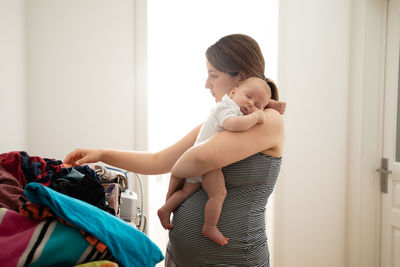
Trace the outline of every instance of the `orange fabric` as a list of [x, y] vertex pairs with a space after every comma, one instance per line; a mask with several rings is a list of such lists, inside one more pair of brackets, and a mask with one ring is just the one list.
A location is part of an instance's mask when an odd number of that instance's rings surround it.
[[[103, 253], [107, 247], [104, 243], [100, 242], [98, 239], [91, 235], [87, 235], [89, 236], [86, 236], [86, 240], [92, 245], [100, 252]], [[81, 232], [85, 235], [86, 235], [82, 230]]]
[[50, 208], [41, 206], [30, 202], [29, 201], [23, 205], [19, 208], [19, 210], [22, 215], [30, 217], [36, 220], [42, 221], [51, 218], [55, 217], [55, 216], [53, 212]]

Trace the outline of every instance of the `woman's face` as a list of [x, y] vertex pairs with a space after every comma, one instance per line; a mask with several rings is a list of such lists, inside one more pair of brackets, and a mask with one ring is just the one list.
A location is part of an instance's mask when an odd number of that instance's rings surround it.
[[205, 84], [205, 88], [210, 89], [210, 92], [217, 102], [221, 101], [222, 97], [230, 92], [234, 87], [238, 86], [241, 79], [241, 75], [240, 74], [234, 77], [233, 77], [228, 73], [219, 71], [210, 63], [206, 59], [206, 62], [208, 73], [207, 79]]

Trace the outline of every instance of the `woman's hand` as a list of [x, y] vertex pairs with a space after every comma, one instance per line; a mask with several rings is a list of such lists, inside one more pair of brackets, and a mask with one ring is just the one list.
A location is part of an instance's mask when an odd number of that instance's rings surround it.
[[75, 149], [74, 151], [70, 153], [65, 157], [64, 162], [72, 166], [73, 167], [79, 165], [81, 165], [87, 163], [94, 163], [100, 161], [101, 161], [101, 150], [97, 150], [79, 149]]

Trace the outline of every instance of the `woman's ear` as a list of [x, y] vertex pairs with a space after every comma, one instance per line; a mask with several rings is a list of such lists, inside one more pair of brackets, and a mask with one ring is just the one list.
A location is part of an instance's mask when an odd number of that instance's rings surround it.
[[247, 79], [246, 75], [242, 72], [239, 72], [238, 77], [239, 75], [239, 81], [240, 83]]
[[234, 86], [238, 87], [245, 79], [246, 81], [246, 79], [245, 75], [241, 72], [239, 72], [234, 78]]

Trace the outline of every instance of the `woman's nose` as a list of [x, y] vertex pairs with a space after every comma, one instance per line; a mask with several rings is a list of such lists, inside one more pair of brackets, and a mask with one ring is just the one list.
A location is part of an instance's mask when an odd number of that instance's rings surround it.
[[208, 78], [205, 83], [205, 88], [207, 89], [211, 89], [211, 83], [209, 83]]

